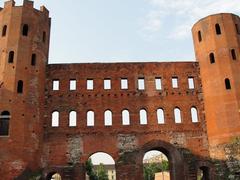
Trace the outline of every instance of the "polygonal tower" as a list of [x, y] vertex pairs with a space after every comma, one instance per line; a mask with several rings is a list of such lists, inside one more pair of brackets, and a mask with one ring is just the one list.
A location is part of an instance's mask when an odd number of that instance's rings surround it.
[[196, 57], [200, 65], [200, 73], [202, 81], [205, 109], [205, 113], [207, 125], [207, 130], [209, 141], [211, 158], [223, 160], [226, 158], [226, 153], [223, 148], [233, 140], [236, 137], [240, 135], [240, 74], [239, 76], [240, 68], [240, 56], [239, 52], [240, 48], [240, 18], [233, 14], [223, 13], [221, 14], [212, 15], [202, 19], [193, 26], [192, 31], [194, 42]]
[[[42, 118], [43, 120], [45, 70], [48, 58], [49, 46], [50, 24], [49, 12], [45, 7], [41, 7], [39, 11], [33, 8], [33, 1], [24, 0], [23, 6], [15, 6], [15, 2], [12, 0], [5, 2], [4, 9], [0, 8], [0, 148], [0, 166], [5, 168], [0, 168], [0, 174], [2, 179], [13, 179], [13, 173], [15, 178], [21, 175], [18, 173], [28, 169], [32, 170], [40, 166], [40, 153], [43, 131]], [[11, 176], [9, 175], [11, 171]]]

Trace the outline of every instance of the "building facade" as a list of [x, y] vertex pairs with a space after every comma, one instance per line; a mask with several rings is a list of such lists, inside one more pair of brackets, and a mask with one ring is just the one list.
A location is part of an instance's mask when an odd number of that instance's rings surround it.
[[192, 31], [197, 62], [157, 62], [135, 63], [118, 63], [48, 64], [49, 42], [51, 21], [48, 10], [43, 6], [38, 10], [33, 8], [33, 2], [25, 0], [22, 6], [15, 6], [15, 1], [11, 0], [5, 2], [4, 8], [0, 9], [0, 137], [0, 174], [3, 179], [27, 179], [37, 175], [45, 179], [51, 179], [53, 174], [58, 173], [62, 179], [85, 179], [85, 163], [92, 154], [98, 152], [105, 152], [112, 156], [115, 161], [116, 173], [116, 179], [123, 180], [143, 180], [143, 155], [150, 150], [159, 150], [167, 156], [170, 164], [170, 179], [175, 180], [197, 179], [199, 168], [203, 173], [204, 179], [237, 179], [240, 175], [239, 169], [240, 151], [240, 116], [239, 112], [240, 96], [240, 79], [239, 75], [240, 63], [240, 17], [229, 13], [212, 15], [200, 20], [193, 26]]

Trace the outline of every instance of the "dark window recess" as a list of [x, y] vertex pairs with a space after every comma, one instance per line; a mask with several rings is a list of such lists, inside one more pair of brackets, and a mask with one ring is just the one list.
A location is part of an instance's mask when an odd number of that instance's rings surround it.
[[20, 80], [18, 81], [17, 90], [18, 93], [23, 93], [23, 82], [24, 81]]
[[215, 26], [216, 34], [219, 35], [221, 34], [221, 29], [219, 24], [216, 24]]
[[210, 171], [209, 167], [203, 166], [201, 167], [200, 167], [198, 171], [199, 171], [198, 174], [200, 175], [200, 179], [203, 180], [210, 180]]
[[210, 58], [210, 62], [211, 64], [215, 63], [215, 58], [214, 53], [210, 53], [209, 58]]
[[35, 66], [36, 64], [36, 54], [32, 54], [31, 63], [32, 66]]
[[8, 136], [9, 134], [9, 127], [10, 113], [7, 111], [3, 111], [0, 115], [0, 136]]
[[202, 40], [202, 38], [201, 31], [198, 31], [198, 39], [200, 43]]
[[43, 31], [42, 42], [45, 43], [46, 39], [46, 33], [47, 32]]
[[240, 34], [240, 29], [238, 24], [235, 24], [237, 34]]
[[236, 53], [234, 49], [231, 50], [231, 55], [233, 60], [236, 60]]
[[4, 25], [2, 31], [2, 37], [6, 36], [7, 30], [7, 25]]
[[9, 63], [13, 63], [14, 61], [14, 51], [10, 51], [9, 54], [8, 61]]
[[22, 34], [24, 36], [28, 36], [28, 34], [29, 28], [27, 24], [25, 24], [23, 25]]
[[227, 77], [225, 80], [225, 86], [227, 90], [231, 89], [231, 84], [229, 79]]

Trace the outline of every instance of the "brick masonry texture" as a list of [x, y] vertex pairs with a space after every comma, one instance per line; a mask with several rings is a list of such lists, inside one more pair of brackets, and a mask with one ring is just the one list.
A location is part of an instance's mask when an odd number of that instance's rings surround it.
[[[9, 133], [0, 137], [0, 175], [4, 180], [19, 179], [27, 179], [38, 176], [44, 179], [51, 179], [51, 175], [56, 172], [60, 174], [63, 179], [85, 179], [85, 163], [90, 156], [97, 152], [105, 152], [112, 156], [115, 161], [117, 180], [143, 180], [143, 155], [150, 150], [158, 150], [164, 153], [169, 158], [171, 180], [187, 180], [197, 179], [197, 173], [199, 168], [203, 170], [205, 179], [239, 179], [239, 143], [240, 129], [239, 106], [240, 100], [239, 53], [240, 33], [236, 31], [240, 24], [240, 20], [238, 16], [231, 14], [216, 14], [202, 19], [194, 25], [192, 30], [197, 62], [156, 62], [134, 63], [95, 63], [73, 64], [48, 64], [49, 42], [51, 21], [48, 10], [43, 6], [38, 10], [33, 8], [33, 2], [24, 0], [23, 6], [15, 6], [15, 1], [6, 1], [4, 7], [0, 11], [0, 80], [0, 113], [9, 112]], [[104, 112], [109, 109], [112, 113], [112, 126], [104, 126]], [[122, 125], [122, 110], [128, 110], [130, 117], [130, 125]], [[72, 110], [76, 112], [76, 126], [69, 127], [69, 114]], [[94, 126], [87, 126], [87, 111], [94, 111]], [[57, 127], [52, 127], [52, 112], [59, 112], [59, 123]], [[140, 112], [143, 108], [147, 113], [147, 124], [140, 124]], [[174, 108], [181, 109], [181, 123], [176, 123], [174, 117]], [[158, 123], [157, 110], [161, 108], [164, 112], [164, 123]], [[191, 107], [197, 108], [198, 122], [192, 122]], [[138, 78], [144, 79], [145, 90], [138, 90]], [[128, 79], [128, 89], [121, 89], [121, 79]], [[162, 89], [156, 90], [155, 78], [161, 78]], [[110, 80], [112, 89], [104, 89], [104, 79]], [[93, 80], [93, 90], [87, 90], [87, 84], [88, 79]], [[194, 78], [194, 89], [189, 89], [188, 78]], [[172, 78], [178, 78], [178, 88], [172, 88]], [[70, 80], [76, 80], [76, 90], [70, 90]], [[53, 90], [53, 83], [56, 79], [59, 83], [59, 90]], [[231, 89], [226, 89], [225, 79], [230, 80]], [[23, 83], [23, 92], [18, 92], [20, 79]], [[9, 52], [14, 51], [13, 62], [9, 61]], [[215, 63], [210, 63], [210, 53], [214, 53]], [[24, 25], [29, 26], [27, 35], [23, 34]], [[216, 23], [220, 26], [221, 34], [216, 33]], [[36, 57], [36, 64], [30, 63], [34, 53]], [[5, 36], [2, 29], [6, 24], [7, 30]], [[234, 58], [232, 49], [234, 50], [236, 58]], [[4, 116], [0, 114], [0, 121]]]

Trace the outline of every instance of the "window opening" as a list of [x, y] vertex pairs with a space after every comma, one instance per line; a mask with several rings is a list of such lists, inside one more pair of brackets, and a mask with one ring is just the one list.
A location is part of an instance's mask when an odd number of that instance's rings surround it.
[[87, 90], [93, 90], [94, 86], [94, 83], [92, 79], [88, 79], [87, 82]]
[[175, 108], [174, 111], [174, 115], [175, 123], [181, 123], [182, 122], [181, 117], [181, 112], [179, 108]]
[[77, 80], [73, 79], [71, 80], [70, 81], [70, 89], [71, 91], [76, 90], [76, 81]]
[[125, 125], [130, 125], [130, 115], [128, 110], [123, 110], [122, 113], [122, 124]]
[[104, 79], [104, 89], [107, 90], [111, 89], [111, 80], [109, 79]]
[[158, 77], [156, 78], [155, 79], [156, 90], [162, 90], [162, 85], [161, 78]]
[[145, 82], [144, 78], [138, 78], [138, 90], [144, 90], [145, 88]]
[[146, 125], [147, 123], [147, 111], [145, 109], [141, 109], [140, 112], [140, 124], [142, 125]]
[[60, 86], [59, 80], [53, 80], [53, 89], [54, 91], [58, 91], [59, 90], [59, 86]]

